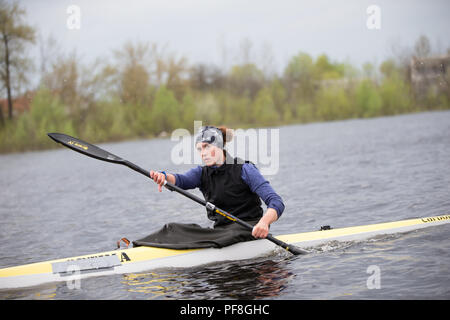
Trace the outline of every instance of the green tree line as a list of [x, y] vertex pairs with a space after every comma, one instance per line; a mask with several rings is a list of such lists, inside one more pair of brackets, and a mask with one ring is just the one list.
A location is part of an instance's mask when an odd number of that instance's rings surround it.
[[[170, 52], [166, 47], [151, 43], [126, 43], [120, 48], [111, 52], [107, 59], [100, 59], [84, 65], [76, 54], [61, 53], [56, 42], [51, 39], [36, 41], [36, 30], [23, 23], [25, 12], [16, 4], [0, 3], [0, 31], [2, 39], [0, 58], [0, 71], [5, 105], [0, 110], [0, 153], [50, 148], [55, 146], [45, 134], [49, 132], [63, 132], [95, 143], [158, 136], [178, 128], [193, 129], [193, 120], [201, 120], [205, 123], [235, 127], [254, 127], [390, 115], [412, 112], [450, 108], [450, 90], [447, 83], [446, 90], [430, 90], [424, 97], [415, 95], [410, 79], [409, 59], [390, 58], [377, 65], [368, 63], [359, 69], [347, 62], [334, 61], [324, 54], [314, 57], [305, 52], [300, 52], [291, 58], [281, 72], [269, 72], [265, 66], [249, 60], [249, 39], [242, 54], [243, 59], [229, 67], [205, 64], [189, 64], [186, 58]], [[23, 89], [31, 72], [31, 60], [23, 54], [25, 46], [34, 46], [38, 42], [40, 47], [39, 86], [27, 90], [28, 109], [14, 112], [15, 98], [24, 97]], [[412, 53], [424, 57], [430, 54], [428, 39], [422, 35], [417, 41]]]

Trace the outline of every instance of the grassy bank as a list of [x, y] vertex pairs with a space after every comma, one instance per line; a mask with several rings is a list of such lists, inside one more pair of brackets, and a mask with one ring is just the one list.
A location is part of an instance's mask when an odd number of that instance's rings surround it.
[[75, 136], [93, 143], [155, 137], [164, 131], [168, 133], [177, 128], [185, 128], [192, 131], [194, 120], [202, 120], [204, 124], [228, 125], [230, 127], [253, 127], [337, 120], [353, 118], [365, 118], [450, 108], [448, 101], [444, 98], [434, 99], [426, 105], [416, 106], [411, 99], [409, 90], [401, 82], [387, 81], [378, 86], [365, 79], [351, 88], [336, 86], [319, 89], [310, 102], [298, 101], [287, 101], [286, 92], [277, 82], [260, 90], [253, 99], [245, 95], [241, 96], [233, 95], [224, 91], [206, 92], [187, 92], [179, 102], [171, 90], [164, 87], [157, 89], [149, 105], [122, 104], [117, 100], [98, 101], [87, 110], [76, 109], [71, 111], [59, 98], [46, 89], [40, 89], [33, 99], [30, 109], [6, 124], [0, 130], [0, 152], [4, 153], [53, 148], [55, 144], [47, 137], [47, 132], [60, 132]]

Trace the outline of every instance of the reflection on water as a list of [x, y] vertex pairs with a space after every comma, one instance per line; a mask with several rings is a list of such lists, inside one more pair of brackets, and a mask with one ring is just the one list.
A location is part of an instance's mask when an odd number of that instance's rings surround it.
[[173, 292], [177, 292], [182, 285], [182, 281], [178, 280], [178, 275], [175, 273], [163, 273], [150, 272], [144, 273], [128, 274], [124, 275], [123, 284], [124, 284], [130, 287], [126, 290], [129, 292], [136, 293], [140, 293], [144, 294], [149, 295], [148, 299], [156, 299], [161, 296], [165, 296]]
[[254, 261], [232, 262], [224, 264], [177, 270], [131, 274], [124, 275], [122, 283], [126, 285], [129, 292], [145, 295], [147, 299], [244, 299], [255, 299], [276, 297], [286, 288], [294, 276], [287, 268], [288, 260], [264, 260]]
[[57, 285], [53, 284], [40, 285], [42, 286], [26, 288], [21, 288], [5, 290], [0, 290], [0, 300], [52, 300], [57, 299]]

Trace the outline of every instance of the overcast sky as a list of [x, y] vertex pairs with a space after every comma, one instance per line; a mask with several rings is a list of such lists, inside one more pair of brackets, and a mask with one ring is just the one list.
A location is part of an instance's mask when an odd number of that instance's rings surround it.
[[[450, 0], [398, 0], [392, 1], [370, 0], [309, 1], [293, 0], [149, 0], [145, 1], [131, 0], [70, 0], [21, 0], [21, 4], [27, 11], [28, 23], [36, 27], [46, 37], [51, 34], [66, 51], [76, 49], [77, 54], [86, 60], [110, 55], [111, 51], [121, 47], [127, 40], [156, 42], [161, 45], [167, 44], [171, 51], [186, 56], [191, 64], [199, 62], [215, 63], [219, 65], [236, 63], [239, 45], [247, 37], [253, 44], [251, 53], [254, 60], [260, 61], [263, 47], [269, 47], [274, 59], [275, 68], [281, 70], [291, 57], [301, 51], [308, 53], [315, 57], [323, 52], [333, 60], [342, 61], [346, 60], [358, 65], [368, 61], [378, 63], [392, 54], [392, 45], [412, 47], [421, 34], [428, 36], [434, 49], [444, 52], [450, 47]], [[366, 25], [369, 15], [366, 11], [370, 4], [380, 7], [381, 29], [369, 30]], [[69, 29], [66, 24], [69, 17], [67, 9], [71, 4], [80, 7], [80, 29]], [[221, 48], [227, 48], [226, 61]]]

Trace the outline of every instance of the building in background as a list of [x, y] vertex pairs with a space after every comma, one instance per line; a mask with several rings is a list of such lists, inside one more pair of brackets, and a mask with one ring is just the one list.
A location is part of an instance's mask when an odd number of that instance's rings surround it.
[[410, 64], [410, 78], [413, 91], [414, 94], [417, 99], [425, 98], [430, 94], [434, 96], [445, 94], [450, 99], [450, 55], [440, 56], [422, 58], [412, 57]]

